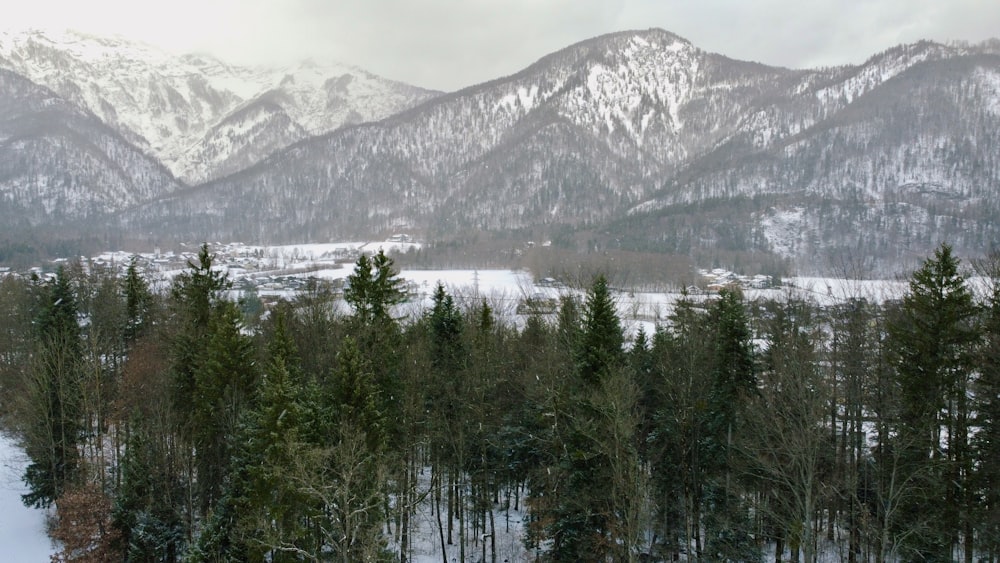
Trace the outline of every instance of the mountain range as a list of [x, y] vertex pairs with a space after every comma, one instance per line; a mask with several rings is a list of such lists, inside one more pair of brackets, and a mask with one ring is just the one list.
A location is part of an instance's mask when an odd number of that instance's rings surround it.
[[969, 257], [983, 254], [1000, 236], [1000, 41], [969, 45], [923, 42], [895, 47], [856, 65], [816, 69], [779, 68], [710, 53], [669, 32], [655, 29], [602, 35], [551, 54], [518, 73], [451, 93], [434, 92], [387, 80], [346, 65], [306, 63], [283, 69], [236, 67], [203, 55], [174, 56], [118, 39], [32, 33], [0, 34], [0, 217], [26, 229], [53, 225], [169, 237], [266, 242], [303, 242], [407, 232], [429, 241], [467, 240], [481, 235], [548, 240], [583, 251], [636, 250], [690, 255], [698, 260], [751, 260], [762, 255], [791, 261], [799, 270], [829, 270], [851, 262], [882, 273], [908, 267], [944, 240]]

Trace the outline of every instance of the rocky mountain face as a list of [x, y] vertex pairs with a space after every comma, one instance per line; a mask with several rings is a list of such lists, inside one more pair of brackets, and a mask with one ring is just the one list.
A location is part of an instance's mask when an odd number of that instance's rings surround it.
[[108, 215], [175, 191], [182, 186], [159, 162], [143, 153], [91, 113], [15, 73], [0, 69], [0, 219], [6, 236], [40, 225], [67, 229], [95, 222], [103, 225]]
[[[400, 86], [400, 105], [409, 108], [385, 117], [362, 111], [364, 98], [380, 107], [387, 94], [364, 97], [360, 71], [320, 80], [330, 73], [306, 64], [272, 87], [253, 95], [220, 85], [250, 78], [215, 60], [186, 58], [191, 73], [169, 83], [178, 96], [147, 76], [144, 97], [160, 91], [157, 108], [194, 107], [184, 123], [198, 123], [197, 141], [163, 161], [189, 178], [216, 178], [187, 189], [166, 189], [114, 215], [128, 231], [184, 234], [186, 238], [237, 239], [265, 242], [322, 240], [406, 230], [429, 240], [516, 231], [591, 250], [618, 248], [678, 253], [697, 257], [766, 255], [790, 258], [802, 270], [829, 270], [852, 261], [879, 273], [908, 266], [942, 240], [968, 255], [979, 255], [1000, 238], [1000, 49], [995, 42], [974, 46], [947, 46], [926, 42], [889, 49], [860, 65], [810, 70], [776, 68], [708, 53], [669, 32], [650, 30], [601, 36], [552, 54], [514, 75], [438, 97]], [[108, 106], [99, 116], [143, 148], [166, 110], [124, 127], [131, 110], [118, 110], [104, 86], [92, 89]], [[61, 97], [91, 109], [96, 103], [67, 85]], [[0, 49], [0, 66], [10, 66], [11, 51]], [[22, 68], [46, 66], [22, 55]], [[161, 148], [175, 141], [176, 132], [160, 137]], [[325, 123], [359, 122], [331, 130]]]
[[[191, 218], [189, 227], [208, 226], [211, 232], [246, 237], [332, 237], [406, 227], [440, 237], [466, 229], [506, 230], [551, 225], [585, 225], [607, 220], [639, 204], [688, 160], [724, 140], [753, 103], [777, 82], [793, 80], [797, 73], [734, 61], [702, 52], [677, 36], [657, 30], [601, 37], [550, 55], [516, 75], [443, 96], [382, 121], [346, 128], [302, 143], [249, 170], [194, 189], [141, 210], [137, 221]], [[274, 229], [261, 218], [287, 213], [286, 231]]]
[[438, 94], [434, 92], [387, 80], [347, 65], [306, 62], [287, 68], [249, 68], [228, 64], [204, 55], [175, 56], [141, 44], [113, 38], [94, 37], [71, 32], [56, 35], [48, 32], [0, 33], [0, 66], [18, 73], [95, 114], [139, 148], [163, 162], [181, 181], [193, 184], [231, 173], [308, 136], [326, 133], [344, 125], [379, 119], [403, 110]]

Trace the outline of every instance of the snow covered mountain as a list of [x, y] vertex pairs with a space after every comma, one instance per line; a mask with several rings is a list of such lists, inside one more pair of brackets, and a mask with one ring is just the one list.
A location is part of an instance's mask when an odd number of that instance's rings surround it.
[[60, 228], [67, 235], [77, 227], [100, 227], [110, 214], [175, 191], [182, 186], [159, 162], [143, 153], [91, 113], [69, 102], [50, 90], [12, 72], [0, 68], [0, 224], [4, 224], [4, 235], [10, 236], [38, 226]]
[[406, 109], [438, 93], [387, 80], [347, 65], [306, 62], [287, 68], [245, 68], [200, 55], [174, 56], [149, 46], [115, 38], [93, 37], [69, 31], [59, 34], [38, 31], [18, 33], [0, 32], [0, 66], [18, 73], [90, 111], [142, 149], [162, 162], [179, 178], [192, 184], [234, 171], [307, 136], [325, 133], [344, 125], [378, 119]]
[[[165, 212], [187, 217], [204, 211], [222, 231], [246, 218], [256, 230], [261, 222], [254, 214], [290, 213], [282, 223], [298, 236], [335, 236], [407, 226], [446, 233], [465, 228], [512, 229], [537, 224], [577, 224], [605, 219], [639, 202], [666, 176], [688, 159], [723, 139], [732, 122], [773, 80], [783, 80], [791, 72], [731, 61], [703, 52], [671, 33], [656, 30], [608, 36], [585, 42], [549, 56], [516, 75], [440, 97], [385, 120], [346, 128], [299, 144], [247, 172], [185, 192], [184, 197], [156, 203], [146, 211], [150, 216]], [[726, 97], [714, 96], [718, 88], [726, 89]], [[725, 66], [725, 84], [717, 77]], [[293, 235], [275, 231], [271, 236]]]
[[[882, 272], [908, 266], [944, 239], [969, 256], [982, 253], [1000, 238], [1000, 42], [959, 46], [924, 42], [892, 48], [858, 65], [808, 70], [777, 68], [706, 52], [674, 34], [656, 29], [618, 33], [591, 39], [546, 56], [519, 73], [442, 96], [379, 80], [354, 69], [343, 71], [307, 64], [277, 73], [232, 67], [205, 57], [157, 60], [154, 54], [118, 56], [118, 61], [142, 61], [116, 78], [94, 45], [113, 45], [89, 38], [73, 57], [39, 37], [18, 42], [0, 38], [0, 66], [11, 66], [93, 112], [188, 179], [211, 179], [190, 188], [149, 190], [150, 197], [114, 210], [125, 231], [203, 239], [301, 242], [374, 235], [405, 229], [429, 240], [462, 239], [483, 231], [528, 233], [590, 250], [616, 248], [663, 251], [695, 256], [702, 262], [719, 257], [785, 256], [804, 269], [827, 269], [857, 258]], [[100, 84], [68, 80], [83, 63], [110, 73]]]
[[813, 70], [792, 70], [739, 61], [704, 51], [662, 29], [605, 35], [551, 54], [518, 74], [440, 97], [383, 121], [350, 127], [300, 143], [253, 168], [139, 208], [126, 217], [130, 224], [155, 229], [169, 225], [207, 236], [275, 240], [317, 239], [411, 229], [437, 239], [480, 231], [542, 230], [588, 241], [591, 247], [656, 249], [671, 252], [766, 252], [797, 259], [802, 267], [821, 268], [855, 254], [875, 260], [879, 267], [892, 268], [947, 239], [968, 252], [979, 252], [1000, 237], [999, 107], [1000, 61], [995, 46], [954, 47], [925, 42], [889, 49], [860, 65]]

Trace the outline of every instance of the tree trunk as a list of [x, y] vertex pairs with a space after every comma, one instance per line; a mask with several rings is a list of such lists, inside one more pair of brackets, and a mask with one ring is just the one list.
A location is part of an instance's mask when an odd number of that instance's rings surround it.
[[443, 528], [443, 525], [441, 513], [441, 496], [440, 492], [441, 480], [440, 473], [435, 471], [434, 475], [435, 499], [436, 508], [435, 510], [438, 532], [442, 555], [442, 563], [447, 563], [447, 552]]

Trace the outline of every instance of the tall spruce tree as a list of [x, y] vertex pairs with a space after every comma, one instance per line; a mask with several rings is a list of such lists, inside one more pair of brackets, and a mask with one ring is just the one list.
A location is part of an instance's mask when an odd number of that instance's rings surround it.
[[352, 338], [347, 337], [342, 345], [327, 406], [336, 425], [331, 437], [332, 441], [320, 457], [325, 460], [325, 479], [314, 480], [306, 489], [325, 505], [326, 524], [321, 526], [336, 558], [343, 561], [383, 561], [387, 559], [386, 541], [382, 534], [383, 510], [387, 503], [385, 454], [387, 445], [386, 422], [379, 408], [378, 391], [373, 372]]
[[353, 273], [347, 277], [347, 285], [344, 291], [344, 299], [352, 307], [356, 319], [363, 325], [381, 324], [391, 319], [391, 307], [403, 301], [405, 294], [404, 284], [394, 267], [394, 262], [381, 250], [371, 258], [364, 254], [358, 258]]
[[990, 289], [982, 326], [983, 340], [977, 358], [979, 366], [979, 378], [975, 385], [976, 402], [975, 407], [976, 416], [975, 425], [978, 429], [972, 442], [975, 472], [975, 494], [980, 499], [976, 516], [980, 551], [985, 554], [986, 561], [996, 561], [1000, 556], [1000, 466], [996, 462], [1000, 457], [1000, 255], [990, 256], [988, 267], [980, 268], [989, 281]]
[[970, 406], [968, 400], [971, 354], [977, 335], [974, 323], [977, 313], [973, 298], [950, 247], [944, 244], [912, 275], [908, 294], [903, 298], [898, 316], [890, 326], [890, 345], [895, 355], [895, 369], [901, 392], [901, 400], [896, 447], [900, 449], [904, 473], [916, 481], [918, 494], [908, 496], [899, 523], [907, 534], [906, 556], [924, 560], [951, 561], [953, 547], [964, 532], [971, 548], [969, 504], [964, 492], [969, 477], [970, 463], [968, 444]]
[[210, 323], [208, 340], [203, 357], [195, 373], [195, 394], [192, 412], [193, 432], [192, 436], [196, 454], [197, 482], [202, 516], [207, 515], [221, 495], [224, 483], [227, 478], [239, 423], [244, 411], [253, 407], [253, 392], [258, 380], [255, 364], [255, 352], [252, 340], [242, 332], [242, 317], [234, 303], [222, 301]]
[[59, 268], [55, 280], [45, 287], [41, 310], [35, 321], [36, 327], [34, 359], [27, 391], [27, 408], [33, 411], [25, 427], [25, 449], [31, 461], [26, 469], [24, 480], [30, 490], [21, 498], [27, 506], [46, 507], [56, 500], [77, 473], [79, 466], [78, 445], [81, 437], [82, 423], [80, 419], [81, 383], [80, 363], [81, 359], [81, 340], [75, 295], [65, 268]]
[[654, 428], [649, 437], [649, 460], [653, 475], [653, 485], [658, 501], [658, 530], [664, 556], [675, 559], [692, 546], [696, 556], [701, 557], [703, 552], [702, 511], [707, 475], [707, 407], [710, 388], [708, 377], [711, 371], [713, 352], [711, 319], [685, 294], [678, 302], [671, 317], [670, 330], [660, 328], [654, 336], [653, 346], [654, 366], [661, 376], [654, 391], [659, 403], [654, 414]]
[[607, 284], [607, 279], [603, 275], [597, 277], [588, 293], [585, 305], [580, 341], [577, 350], [579, 375], [583, 382], [590, 385], [596, 385], [608, 375], [610, 371], [621, 367], [624, 363], [623, 338], [622, 330], [613, 299]]
[[[615, 403], [613, 398], [620, 395], [605, 387], [605, 383], [627, 372], [620, 322], [605, 277], [598, 276], [587, 295], [582, 324], [576, 343], [576, 376], [564, 390], [568, 400], [556, 404], [564, 411], [556, 415], [565, 422], [557, 429], [554, 456], [560, 474], [553, 490], [544, 492], [555, 497], [549, 504], [551, 523], [547, 530], [552, 541], [549, 557], [555, 561], [601, 560], [612, 555], [615, 532], [619, 523], [616, 519], [616, 507], [620, 506], [611, 486], [617, 465], [611, 460], [620, 446], [625, 446], [629, 452], [636, 452], [632, 443], [638, 428], [629, 422], [622, 423], [631, 429], [629, 440], [622, 444], [618, 415], [632, 420], [638, 393], [627, 393], [630, 404]], [[615, 423], [609, 424], [609, 415]]]
[[207, 244], [203, 244], [199, 251], [197, 263], [188, 261], [189, 269], [176, 277], [171, 289], [174, 329], [171, 349], [174, 384], [173, 402], [177, 412], [182, 436], [189, 437], [193, 430], [192, 423], [193, 410], [196, 400], [196, 373], [204, 359], [203, 355], [213, 311], [219, 302], [222, 292], [231, 286], [226, 274], [212, 269], [214, 257], [209, 251]]
[[710, 388], [706, 415], [706, 468], [709, 478], [705, 499], [705, 550], [708, 557], [726, 560], [754, 561], [760, 558], [759, 548], [753, 540], [747, 508], [739, 493], [736, 480], [736, 434], [741, 426], [741, 417], [748, 399], [756, 390], [751, 333], [741, 293], [724, 289], [710, 311], [710, 318], [715, 327]]
[[148, 328], [151, 320], [151, 310], [154, 299], [146, 281], [139, 273], [136, 258], [133, 256], [127, 269], [125, 277], [122, 281], [122, 292], [125, 298], [125, 325], [124, 334], [126, 342], [132, 342]]

